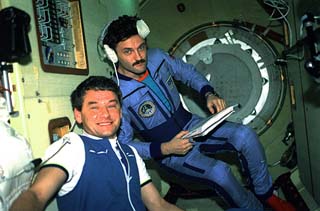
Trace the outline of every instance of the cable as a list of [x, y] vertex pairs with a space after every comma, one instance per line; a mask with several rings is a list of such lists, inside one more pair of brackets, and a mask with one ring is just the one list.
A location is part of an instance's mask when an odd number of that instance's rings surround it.
[[[265, 4], [274, 9], [271, 15], [270, 16], [270, 20], [279, 20], [283, 19], [289, 14], [290, 10], [290, 8], [287, 2], [283, 0], [264, 0], [264, 4]], [[277, 12], [281, 15], [278, 17], [272, 17], [276, 14], [274, 13]], [[284, 11], [285, 11], [285, 13], [281, 12]]]
[[62, 141], [63, 143], [56, 152], [49, 157], [45, 160], [43, 161], [39, 167], [40, 168], [47, 162], [52, 158], [60, 151], [63, 149], [66, 144], [70, 144], [71, 142], [70, 143], [70, 138], [66, 136], [64, 136]]
[[[293, 46], [292, 45], [292, 31], [291, 26], [288, 20], [287, 19], [287, 15], [288, 15], [290, 11], [290, 7], [288, 3], [284, 0], [264, 0], [263, 3], [272, 8], [274, 9], [269, 17], [270, 22], [271, 21], [278, 20], [283, 20], [288, 27], [289, 39], [289, 47]], [[274, 17], [276, 13], [277, 12], [281, 15], [278, 17]]]
[[114, 71], [116, 78], [118, 87], [119, 85], [120, 87], [119, 77], [118, 76], [117, 69], [115, 63], [111, 63], [113, 64]]
[[75, 119], [72, 124], [70, 130], [69, 128], [69, 132], [74, 132], [72, 131], [76, 128], [74, 127], [78, 124], [77, 123]]
[[[130, 174], [131, 174], [131, 172], [129, 160], [125, 152], [122, 148], [117, 139], [116, 142], [117, 142], [116, 144], [119, 149], [120, 152], [121, 150], [121, 154], [119, 151], [121, 157], [123, 156], [126, 161], [125, 161], [127, 164], [127, 171], [124, 171], [126, 180], [127, 182], [127, 188], [128, 198], [130, 205], [133, 210], [133, 211], [137, 211], [136, 210], [132, 202], [132, 200], [130, 194], [130, 184], [129, 186], [130, 181], [132, 178]], [[122, 162], [121, 160], [120, 162]]]
[[35, 159], [31, 161], [24, 166], [23, 166], [19, 172], [14, 175], [10, 177], [0, 177], [0, 183], [13, 179], [23, 174], [23, 173], [27, 173], [37, 169], [41, 163], [42, 162], [41, 158], [36, 158], [38, 159]]

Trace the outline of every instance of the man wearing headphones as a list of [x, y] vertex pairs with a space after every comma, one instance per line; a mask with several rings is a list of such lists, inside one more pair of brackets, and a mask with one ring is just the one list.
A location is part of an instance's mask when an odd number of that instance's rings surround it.
[[27, 191], [23, 192], [13, 204], [10, 211], [31, 211], [44, 210], [46, 205], [58, 191], [57, 202], [59, 210], [72, 211], [93, 211], [109, 211], [140, 211], [145, 210], [180, 211], [182, 210], [164, 200], [153, 185], [144, 165], [143, 161], [134, 148], [118, 142], [117, 133], [121, 120], [121, 93], [114, 81], [102, 76], [91, 76], [80, 84], [72, 93], [71, 100], [74, 116], [78, 124], [82, 126], [84, 132], [81, 136], [71, 132], [56, 142], [49, 146], [42, 166], [33, 184]]
[[[174, 80], [184, 83], [199, 92], [207, 102], [207, 106], [211, 113], [218, 112], [225, 108], [225, 101], [219, 97], [207, 80], [191, 65], [171, 56], [159, 49], [147, 49], [146, 37], [149, 33], [149, 29], [145, 22], [137, 17], [124, 15], [113, 21], [104, 28], [99, 38], [99, 45], [105, 52], [107, 57], [113, 62], [116, 72], [118, 83], [123, 94], [123, 116], [119, 136], [119, 140], [135, 147], [140, 155], [145, 159], [153, 158], [161, 165], [174, 172], [185, 175], [198, 181], [204, 182], [213, 188], [233, 207], [249, 208], [256, 210], [263, 210], [263, 204], [267, 204], [277, 211], [291, 211], [295, 210], [292, 205], [273, 195], [272, 179], [268, 172], [264, 150], [255, 132], [247, 126], [226, 121], [221, 124], [208, 135], [199, 139], [195, 138], [193, 143], [187, 139], [182, 138], [192, 127], [202, 120], [199, 116], [192, 114], [184, 109], [180, 100], [178, 91], [175, 85]], [[245, 189], [236, 179], [227, 164], [205, 155], [228, 150], [238, 152], [243, 167], [249, 178], [252, 192]], [[132, 141], [135, 133], [139, 134], [141, 141]]]

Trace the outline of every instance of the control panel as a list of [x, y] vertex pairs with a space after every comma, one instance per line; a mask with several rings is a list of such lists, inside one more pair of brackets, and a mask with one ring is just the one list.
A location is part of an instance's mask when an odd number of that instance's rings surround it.
[[82, 24], [80, 2], [79, 0], [33, 0], [34, 9], [38, 40], [39, 48], [41, 59], [41, 64], [44, 71], [49, 72], [71, 74], [75, 74], [88, 75], [88, 68], [84, 38], [83, 26]]

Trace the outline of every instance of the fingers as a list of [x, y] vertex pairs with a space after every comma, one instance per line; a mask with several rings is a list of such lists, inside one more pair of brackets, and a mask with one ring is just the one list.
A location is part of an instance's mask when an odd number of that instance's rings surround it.
[[175, 137], [175, 138], [179, 139], [183, 139], [181, 138], [189, 132], [190, 131], [180, 131]]
[[226, 106], [226, 104], [224, 100], [220, 98], [215, 97], [217, 98], [214, 98], [207, 102], [207, 106], [209, 110], [212, 114], [219, 112], [225, 108]]
[[191, 143], [189, 139], [178, 139], [178, 142], [175, 143], [177, 143], [175, 152], [177, 153], [175, 154], [183, 155], [187, 154], [193, 147], [192, 141]]
[[168, 142], [162, 143], [161, 146], [162, 154], [167, 155], [171, 154], [184, 155], [188, 153], [193, 147], [193, 141], [188, 139], [188, 138], [183, 139], [182, 137], [190, 131], [181, 131], [172, 139]]
[[213, 104], [211, 108], [213, 109], [213, 113], [217, 113], [218, 111], [217, 107]]
[[193, 147], [193, 143], [189, 141], [191, 140], [187, 139], [182, 139], [181, 142], [180, 149], [180, 153], [178, 154], [184, 155], [188, 153]]
[[218, 103], [214, 105], [216, 108], [217, 112], [219, 112], [225, 108], [225, 101], [224, 100], [220, 100], [219, 102], [218, 100]]

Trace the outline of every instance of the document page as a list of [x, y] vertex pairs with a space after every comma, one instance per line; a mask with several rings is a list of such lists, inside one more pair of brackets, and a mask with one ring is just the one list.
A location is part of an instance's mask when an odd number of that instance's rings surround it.
[[230, 106], [226, 108], [218, 113], [211, 115], [206, 118], [198, 124], [192, 129], [191, 129], [189, 133], [183, 136], [182, 138], [193, 138], [207, 135], [207, 134], [232, 114], [235, 112], [235, 108], [239, 106], [236, 104], [237, 105]]

